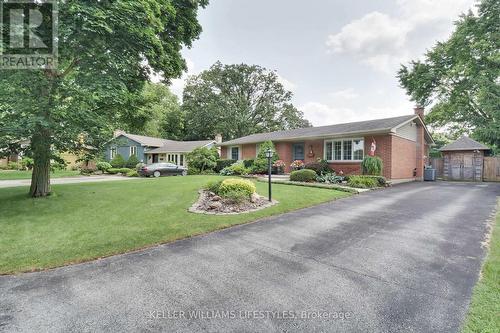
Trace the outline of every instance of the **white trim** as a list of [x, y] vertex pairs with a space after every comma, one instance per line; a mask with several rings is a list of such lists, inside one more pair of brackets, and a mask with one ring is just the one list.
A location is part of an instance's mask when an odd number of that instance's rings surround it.
[[[135, 155], [137, 158], [137, 146], [130, 146], [129, 149], [129, 156]], [[135, 151], [133, 154], [132, 150], [136, 150]]]
[[[355, 160], [353, 159], [349, 160], [345, 160], [344, 157], [344, 141], [358, 141], [358, 140], [363, 142], [363, 158], [365, 155], [365, 148], [364, 146], [365, 142], [364, 138], [360, 137], [356, 137], [358, 138], [333, 138], [325, 140], [324, 141], [324, 148], [323, 153], [324, 151], [323, 158], [328, 161], [326, 162], [333, 163], [344, 163], [353, 162], [355, 163], [362, 162], [362, 158], [361, 160]], [[341, 152], [341, 159], [339, 160], [331, 159], [333, 160], [327, 160], [327, 143], [328, 143], [331, 142], [332, 144], [332, 158], [334, 158], [334, 142], [341, 142], [342, 147]], [[351, 143], [351, 158], [354, 157], [354, 145], [355, 144]]]

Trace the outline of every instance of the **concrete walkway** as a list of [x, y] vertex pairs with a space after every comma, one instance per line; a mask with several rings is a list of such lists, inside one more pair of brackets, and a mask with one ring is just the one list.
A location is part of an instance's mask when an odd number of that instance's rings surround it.
[[477, 279], [484, 253], [481, 245], [500, 190], [500, 184], [424, 183], [414, 182], [379, 191], [373, 191], [314, 207], [137, 252], [43, 272], [0, 277], [0, 331], [13, 332], [356, 332], [457, 332], [468, 308], [472, 289]]
[[[51, 181], [51, 185], [62, 184], [86, 183], [89, 182], [98, 182], [115, 181], [128, 180], [139, 179], [132, 177], [128, 177], [109, 175], [103, 176], [82, 176], [74, 177], [52, 178]], [[21, 180], [0, 180], [0, 188], [18, 187], [25, 186], [30, 186], [31, 179], [23, 179]]]

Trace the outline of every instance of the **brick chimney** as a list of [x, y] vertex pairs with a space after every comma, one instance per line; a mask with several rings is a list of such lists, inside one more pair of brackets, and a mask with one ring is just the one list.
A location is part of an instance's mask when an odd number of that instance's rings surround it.
[[215, 135], [215, 139], [214, 139], [218, 145], [219, 144], [222, 143], [223, 139], [222, 134], [219, 133]]
[[417, 116], [418, 114], [423, 121], [424, 119], [424, 114], [425, 110], [424, 107], [418, 105], [414, 108], [414, 112]]
[[113, 136], [115, 138], [121, 135], [126, 133], [125, 131], [118, 129], [116, 129], [115, 131], [114, 129]]

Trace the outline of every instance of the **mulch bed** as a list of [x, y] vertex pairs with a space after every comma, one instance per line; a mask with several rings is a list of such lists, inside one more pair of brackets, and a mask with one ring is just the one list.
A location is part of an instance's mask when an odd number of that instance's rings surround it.
[[196, 213], [220, 215], [234, 214], [247, 213], [263, 209], [271, 206], [277, 203], [277, 201], [268, 202], [268, 199], [257, 194], [253, 195], [251, 200], [247, 200], [241, 203], [237, 203], [219, 196], [212, 192], [205, 190], [199, 190], [200, 196], [197, 202], [192, 205], [189, 209], [190, 212]]

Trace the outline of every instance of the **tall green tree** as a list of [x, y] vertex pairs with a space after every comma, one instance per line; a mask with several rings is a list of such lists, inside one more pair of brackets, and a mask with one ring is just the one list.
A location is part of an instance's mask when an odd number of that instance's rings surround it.
[[401, 84], [414, 101], [424, 106], [431, 106], [431, 110], [426, 119], [428, 123], [437, 127], [444, 126], [454, 134], [470, 133], [476, 138], [493, 146], [500, 147], [500, 2], [496, 0], [483, 0], [479, 3], [477, 16], [470, 12], [460, 17], [456, 24], [456, 29], [447, 41], [438, 43], [434, 48], [427, 52], [423, 61], [413, 61], [407, 66], [402, 66], [398, 75]]
[[161, 83], [147, 83], [144, 87], [139, 99], [139, 105], [136, 112], [137, 117], [142, 117], [142, 121], [137, 121], [127, 125], [122, 127], [129, 132], [149, 136], [165, 138], [173, 140], [181, 140], [184, 136], [184, 117], [177, 96], [171, 92], [167, 86]]
[[280, 82], [276, 73], [259, 66], [242, 64], [232, 65], [224, 65], [217, 61], [210, 69], [188, 79], [183, 96], [183, 108], [186, 118], [186, 126], [189, 130], [188, 139], [202, 139], [213, 138], [217, 133], [221, 133], [226, 140], [265, 131], [283, 130], [311, 126], [309, 122], [303, 118], [303, 113], [295, 108], [291, 102], [292, 92], [286, 90]]
[[145, 83], [153, 72], [161, 74], [167, 83], [170, 78], [178, 77], [187, 66], [179, 51], [184, 46], [190, 47], [193, 40], [199, 36], [201, 28], [197, 20], [198, 9], [207, 5], [208, 0], [117, 0], [89, 1], [67, 0], [58, 2], [59, 8], [58, 38], [59, 42], [59, 64], [57, 69], [2, 71], [0, 78], [0, 141], [7, 137], [13, 140], [30, 138], [34, 161], [34, 166], [30, 192], [32, 197], [47, 196], [50, 192], [49, 166], [55, 151], [73, 151], [83, 138], [86, 145], [96, 147], [109, 137], [112, 129], [118, 124], [144, 120], [140, 116], [137, 120], [134, 108]]

